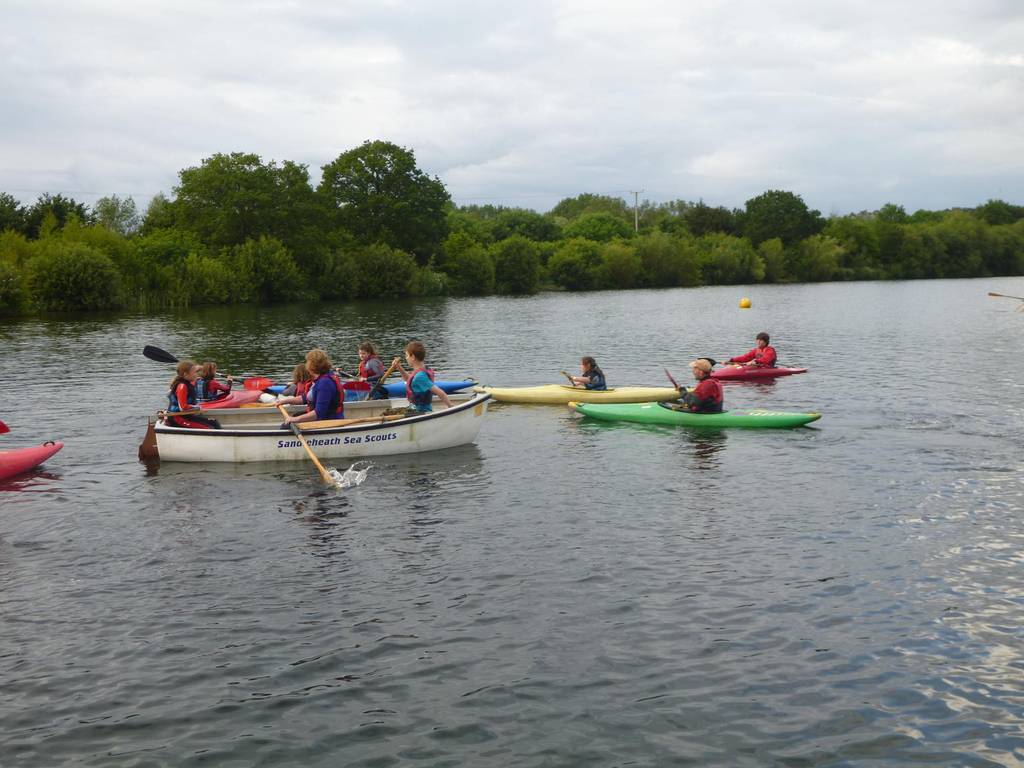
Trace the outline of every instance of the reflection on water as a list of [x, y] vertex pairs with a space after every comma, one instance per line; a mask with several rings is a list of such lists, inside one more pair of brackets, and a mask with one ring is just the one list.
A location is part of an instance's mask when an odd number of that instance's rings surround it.
[[[987, 289], [1021, 295], [1019, 280], [744, 287], [755, 309], [736, 310], [737, 287], [282, 307], [219, 307], [159, 315], [0, 321], [5, 365], [60, 384], [61, 409], [48, 394], [26, 398], [16, 377], [0, 379], [4, 447], [60, 437], [67, 445], [43, 470], [0, 485], [1, 751], [4, 766], [177, 764], [426, 765], [1012, 765], [1024, 762], [1024, 693], [1019, 660], [1024, 622], [1024, 480], [1020, 447], [1024, 362], [1017, 353], [1023, 316], [986, 299]], [[595, 353], [613, 385], [654, 384], [707, 350], [742, 350], [759, 330], [769, 330], [786, 363], [807, 365], [811, 372], [764, 383], [727, 385], [727, 407], [822, 411], [815, 427], [790, 430], [693, 430], [587, 421], [560, 407], [494, 406], [474, 446], [347, 467], [362, 480], [343, 489], [325, 487], [309, 463], [167, 464], [152, 473], [134, 459], [148, 414], [162, 405], [172, 370], [140, 356], [145, 344], [220, 363], [221, 370], [284, 377], [310, 346], [325, 347], [341, 367], [355, 367], [357, 343], [369, 337], [391, 356], [411, 338], [423, 339], [438, 374], [513, 386], [557, 381], [557, 370]], [[957, 350], [956, 371], [919, 360], [934, 345]], [[984, 396], [964, 397], [964, 370], [984, 383]], [[878, 402], [878, 370], [885, 370], [885, 403]]]

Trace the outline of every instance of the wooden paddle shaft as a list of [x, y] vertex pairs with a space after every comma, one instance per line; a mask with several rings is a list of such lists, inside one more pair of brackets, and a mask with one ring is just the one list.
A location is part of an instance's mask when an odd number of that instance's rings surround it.
[[[290, 425], [292, 430], [304, 448], [309, 457], [316, 467], [325, 483], [334, 484], [334, 479], [317, 458], [296, 424], [293, 421]], [[288, 419], [289, 415], [283, 404], [277, 407], [284, 417]]]

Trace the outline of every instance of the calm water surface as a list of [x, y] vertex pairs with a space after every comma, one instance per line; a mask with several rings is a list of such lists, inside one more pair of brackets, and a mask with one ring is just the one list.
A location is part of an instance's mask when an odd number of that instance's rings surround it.
[[[305, 307], [221, 308], [162, 315], [0, 323], [0, 416], [12, 429], [3, 448], [62, 438], [67, 447], [36, 474], [0, 487], [0, 765], [9, 766], [97, 765], [552, 766], [991, 766], [1024, 764], [1024, 495], [1022, 314], [1011, 300], [986, 298], [986, 290], [1024, 296], [1024, 279], [648, 291]], [[766, 385], [727, 385], [727, 405], [823, 411], [814, 427], [787, 431], [695, 431], [582, 421], [559, 407], [494, 406], [475, 445], [436, 454], [377, 460], [362, 485], [343, 491], [325, 489], [308, 463], [215, 466], [165, 464], [152, 474], [134, 460], [148, 414], [161, 405], [172, 370], [140, 356], [147, 342], [242, 373], [285, 375], [313, 344], [353, 368], [357, 341], [369, 335], [393, 355], [409, 337], [423, 338], [440, 373], [498, 384], [552, 383], [583, 354], [595, 354], [613, 384], [663, 384], [663, 365], [682, 378], [692, 356], [740, 354], [761, 329], [772, 333], [782, 363], [807, 365], [812, 372]], [[753, 310], [736, 309], [741, 295], [752, 297]]]

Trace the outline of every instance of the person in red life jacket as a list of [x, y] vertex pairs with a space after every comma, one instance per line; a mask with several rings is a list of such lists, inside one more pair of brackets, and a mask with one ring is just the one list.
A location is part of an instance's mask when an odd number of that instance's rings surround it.
[[166, 423], [170, 426], [204, 428], [219, 428], [219, 423], [215, 420], [195, 415], [186, 417], [170, 415], [199, 409], [196, 383], [200, 374], [200, 366], [190, 360], [182, 360], [177, 364], [175, 377], [171, 382], [168, 394], [168, 403]]
[[397, 369], [406, 383], [406, 395], [410, 405], [410, 409], [418, 413], [427, 413], [432, 411], [432, 399], [434, 395], [438, 396], [447, 408], [451, 408], [452, 404], [447, 394], [439, 387], [434, 384], [434, 371], [425, 367], [426, 350], [424, 345], [418, 341], [410, 341], [405, 348], [405, 358], [411, 370], [407, 372], [402, 366], [400, 359], [396, 357], [392, 363]]
[[305, 413], [288, 416], [282, 426], [286, 428], [290, 423], [319, 420], [344, 418], [344, 392], [341, 380], [332, 370], [331, 360], [322, 349], [312, 349], [306, 354], [305, 366], [312, 380], [311, 388], [306, 394], [280, 398], [279, 404], [304, 403], [309, 407]]
[[200, 368], [200, 375], [196, 382], [197, 399], [201, 402], [207, 402], [221, 399], [229, 395], [234, 380], [230, 375], [226, 376], [227, 386], [215, 380], [217, 373], [216, 362], [208, 361], [202, 364]]
[[744, 364], [748, 366], [759, 367], [775, 367], [777, 358], [776, 350], [769, 344], [770, 340], [769, 334], [765, 332], [761, 332], [756, 335], [756, 347], [743, 355], [729, 358], [726, 362], [729, 363]]
[[598, 366], [594, 357], [590, 356], [585, 356], [581, 358], [581, 376], [574, 376], [570, 377], [575, 385], [584, 387], [585, 389], [599, 391], [605, 391], [607, 387], [604, 373]]
[[379, 357], [375, 347], [370, 341], [364, 341], [358, 347], [358, 353], [360, 361], [358, 371], [358, 379], [371, 385], [369, 397], [373, 399], [387, 399], [387, 393], [382, 386], [376, 386], [385, 372], [385, 367]]
[[724, 400], [722, 384], [718, 380], [711, 378], [711, 371], [713, 367], [713, 361], [708, 358], [700, 358], [690, 363], [697, 385], [691, 389], [680, 388], [680, 405], [674, 405], [675, 408], [695, 413], [722, 413]]
[[297, 396], [301, 397], [307, 395], [313, 380], [304, 363], [299, 363], [293, 370], [290, 383], [281, 394], [285, 397]]

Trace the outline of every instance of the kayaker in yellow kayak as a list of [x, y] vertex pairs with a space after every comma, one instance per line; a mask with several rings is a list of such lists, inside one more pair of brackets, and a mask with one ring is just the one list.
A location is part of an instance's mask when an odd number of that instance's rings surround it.
[[597, 365], [595, 358], [591, 356], [585, 356], [581, 358], [581, 376], [570, 376], [574, 385], [583, 387], [589, 390], [603, 391], [607, 389], [605, 377], [604, 373]]

